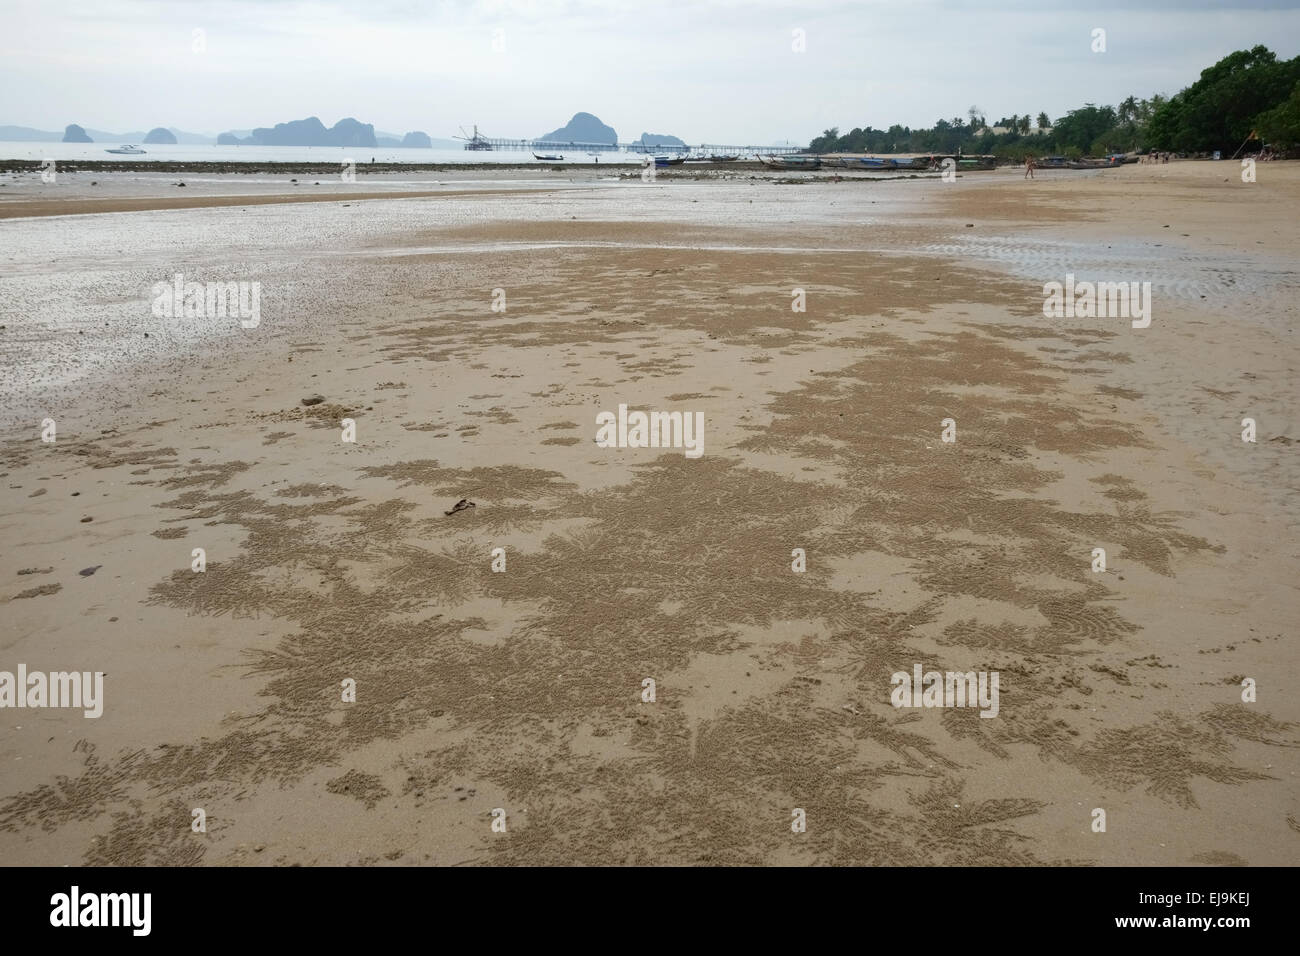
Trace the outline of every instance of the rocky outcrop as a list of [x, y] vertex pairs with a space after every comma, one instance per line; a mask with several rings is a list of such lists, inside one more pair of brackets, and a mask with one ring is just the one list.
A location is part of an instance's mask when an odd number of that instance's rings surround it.
[[65, 143], [90, 143], [94, 142], [81, 126], [75, 124], [71, 124], [66, 127], [62, 141]]
[[429, 136], [422, 131], [407, 132], [403, 137], [398, 137], [394, 134], [377, 133], [376, 138], [378, 147], [393, 148], [422, 148], [426, 149], [433, 148], [433, 143]]
[[346, 118], [339, 121], [332, 127], [327, 129], [317, 116], [305, 119], [281, 123], [271, 128], [255, 128], [250, 136], [241, 139], [231, 133], [222, 133], [218, 138], [218, 145], [299, 146], [377, 147], [373, 124], [363, 124], [352, 118]]
[[579, 112], [562, 128], [541, 136], [537, 140], [564, 145], [573, 144], [617, 144], [617, 135], [614, 129], [604, 124], [595, 116], [589, 113]]
[[640, 139], [640, 143], [644, 146], [650, 147], [665, 146], [682, 146], [686, 145], [682, 140], [674, 136], [663, 134], [652, 134], [643, 132]]

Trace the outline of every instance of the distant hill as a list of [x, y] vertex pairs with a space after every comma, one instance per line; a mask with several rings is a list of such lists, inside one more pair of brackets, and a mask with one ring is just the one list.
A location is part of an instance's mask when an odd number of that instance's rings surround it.
[[663, 134], [652, 134], [643, 132], [640, 139], [640, 143], [644, 146], [652, 147], [663, 146], [685, 146], [684, 141], [674, 136]]
[[[0, 142], [77, 142], [200, 145], [287, 145], [409, 148], [461, 149], [464, 143], [455, 139], [430, 137], [420, 130], [403, 134], [375, 131], [372, 126], [350, 119], [341, 120], [331, 129], [326, 129], [317, 117], [279, 124], [272, 128], [226, 130], [218, 136], [190, 132], [173, 127], [156, 127], [147, 132], [140, 130], [116, 132], [73, 125], [85, 139], [66, 139], [68, 131], [54, 131], [14, 125], [0, 125]], [[162, 138], [169, 134], [173, 139]]]
[[341, 119], [329, 129], [315, 116], [306, 119], [281, 123], [272, 128], [255, 128], [249, 137], [242, 138], [230, 133], [222, 133], [217, 140], [220, 145], [296, 146], [327, 146], [372, 148], [378, 146], [373, 126], [350, 118]]
[[409, 132], [399, 139], [396, 135], [376, 131], [376, 142], [379, 147], [402, 148], [433, 148], [431, 139], [426, 133], [419, 131]]
[[378, 146], [400, 148], [409, 147], [443, 149], [459, 149], [463, 148], [463, 142], [450, 139], [431, 137], [420, 131], [411, 132], [404, 135], [386, 131], [376, 130], [375, 134]]
[[84, 130], [94, 141], [99, 142], [138, 143], [142, 141], [146, 134], [144, 130], [117, 133], [93, 129]]
[[78, 125], [74, 124], [70, 124], [66, 128], [61, 141], [67, 143], [89, 143], [94, 142], [84, 129]]
[[596, 116], [589, 113], [579, 112], [574, 115], [569, 123], [557, 130], [540, 136], [538, 140], [564, 145], [573, 143], [614, 144], [618, 141], [616, 130], [602, 123]]
[[[62, 142], [65, 133], [18, 126], [0, 126], [0, 141], [15, 142]], [[132, 131], [121, 133], [83, 128], [83, 132], [95, 142], [112, 142], [125, 143], [146, 141], [147, 134], [142, 131]], [[215, 143], [215, 138], [207, 135], [192, 133], [174, 128], [166, 128], [166, 132], [170, 133], [174, 138], [174, 142], [184, 145], [209, 145]]]
[[216, 139], [210, 135], [189, 132], [173, 127], [158, 127], [148, 133], [141, 131], [131, 131], [120, 133], [88, 129], [87, 132], [97, 141], [112, 141], [120, 143], [137, 143], [146, 142], [148, 136], [160, 130], [170, 134], [174, 138], [171, 142], [182, 145], [212, 145]]
[[187, 132], [173, 127], [168, 127], [167, 131], [173, 135], [177, 144], [184, 145], [211, 145], [215, 143], [215, 137], [210, 135]]
[[0, 141], [13, 142], [59, 142], [62, 138], [63, 133], [44, 131], [26, 127], [7, 125], [0, 127]]

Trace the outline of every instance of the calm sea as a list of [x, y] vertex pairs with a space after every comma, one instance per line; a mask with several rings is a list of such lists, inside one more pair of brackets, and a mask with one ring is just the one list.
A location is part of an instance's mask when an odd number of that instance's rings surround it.
[[[359, 165], [375, 160], [380, 163], [440, 164], [455, 163], [534, 163], [532, 152], [519, 150], [487, 151], [468, 151], [461, 149], [370, 148], [152, 145], [135, 144], [146, 151], [145, 155], [117, 156], [104, 151], [124, 144], [109, 142], [88, 144], [27, 142], [0, 142], [0, 159], [42, 160], [50, 157], [56, 161], [101, 160], [196, 162], [335, 162], [341, 164], [350, 160]], [[643, 157], [640, 153], [601, 152], [599, 162], [639, 163]], [[588, 152], [559, 149], [565, 163], [594, 163], [593, 157]]]

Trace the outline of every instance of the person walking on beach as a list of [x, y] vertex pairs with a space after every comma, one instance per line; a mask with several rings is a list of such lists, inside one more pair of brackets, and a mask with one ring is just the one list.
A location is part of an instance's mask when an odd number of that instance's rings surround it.
[[1035, 164], [1034, 159], [1031, 155], [1027, 155], [1025, 159], [1025, 178], [1034, 179], [1034, 174]]

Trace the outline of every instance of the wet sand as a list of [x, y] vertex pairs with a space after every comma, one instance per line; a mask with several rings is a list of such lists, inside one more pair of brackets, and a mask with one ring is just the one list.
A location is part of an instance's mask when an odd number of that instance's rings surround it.
[[[105, 713], [0, 709], [0, 853], [13, 862], [51, 864], [1295, 864], [1300, 831], [1297, 675], [1296, 269], [1300, 169], [1278, 162], [1241, 185], [1232, 164], [1192, 163], [1021, 178], [1017, 170], [908, 182], [592, 182], [309, 202], [97, 213], [88, 199], [5, 222], [0, 440], [0, 669], [105, 671]], [[1125, 318], [1045, 320], [1041, 285], [1065, 274], [1153, 282], [1152, 326], [1134, 330]], [[155, 319], [148, 291], [173, 276], [261, 282], [261, 322]], [[704, 453], [597, 447], [595, 415], [619, 406], [704, 413]], [[891, 673], [924, 669], [1000, 672], [1000, 710], [891, 708]], [[110, 201], [171, 202], [167, 189], [109, 180]], [[1258, 421], [1257, 443], [1240, 441], [1245, 416]], [[1241, 702], [1244, 677], [1258, 681], [1258, 702]], [[40, 442], [42, 419], [57, 421], [57, 442]], [[207, 811], [207, 833], [191, 832], [192, 809]], [[806, 810], [807, 833], [791, 832], [792, 809]], [[207, 552], [206, 572], [190, 571], [192, 548]], [[356, 422], [356, 443], [339, 441], [343, 418]]]
[[[345, 180], [338, 164], [136, 163], [69, 163], [58, 166], [53, 182], [43, 182], [38, 163], [0, 161], [0, 219], [308, 202], [357, 201], [384, 198], [424, 198], [474, 192], [596, 188], [619, 184], [641, 184], [642, 168], [632, 163], [576, 164], [479, 164], [458, 167], [396, 164], [358, 165]], [[866, 185], [898, 179], [938, 179], [937, 174], [831, 171], [816, 173], [771, 171], [756, 162], [697, 163], [654, 170], [657, 183], [738, 182], [805, 184], [852, 183]]]
[[[381, 198], [393, 198], [391, 193], [339, 191], [324, 195], [288, 195], [279, 193], [191, 196], [154, 196], [138, 198], [103, 198], [71, 197], [64, 199], [34, 200], [29, 201], [19, 200], [0, 203], [0, 219], [95, 215], [109, 213], [266, 205], [331, 202], [353, 202]], [[402, 190], [401, 198], [410, 199], [466, 195], [466, 190]], [[492, 190], [478, 190], [480, 195]]]

